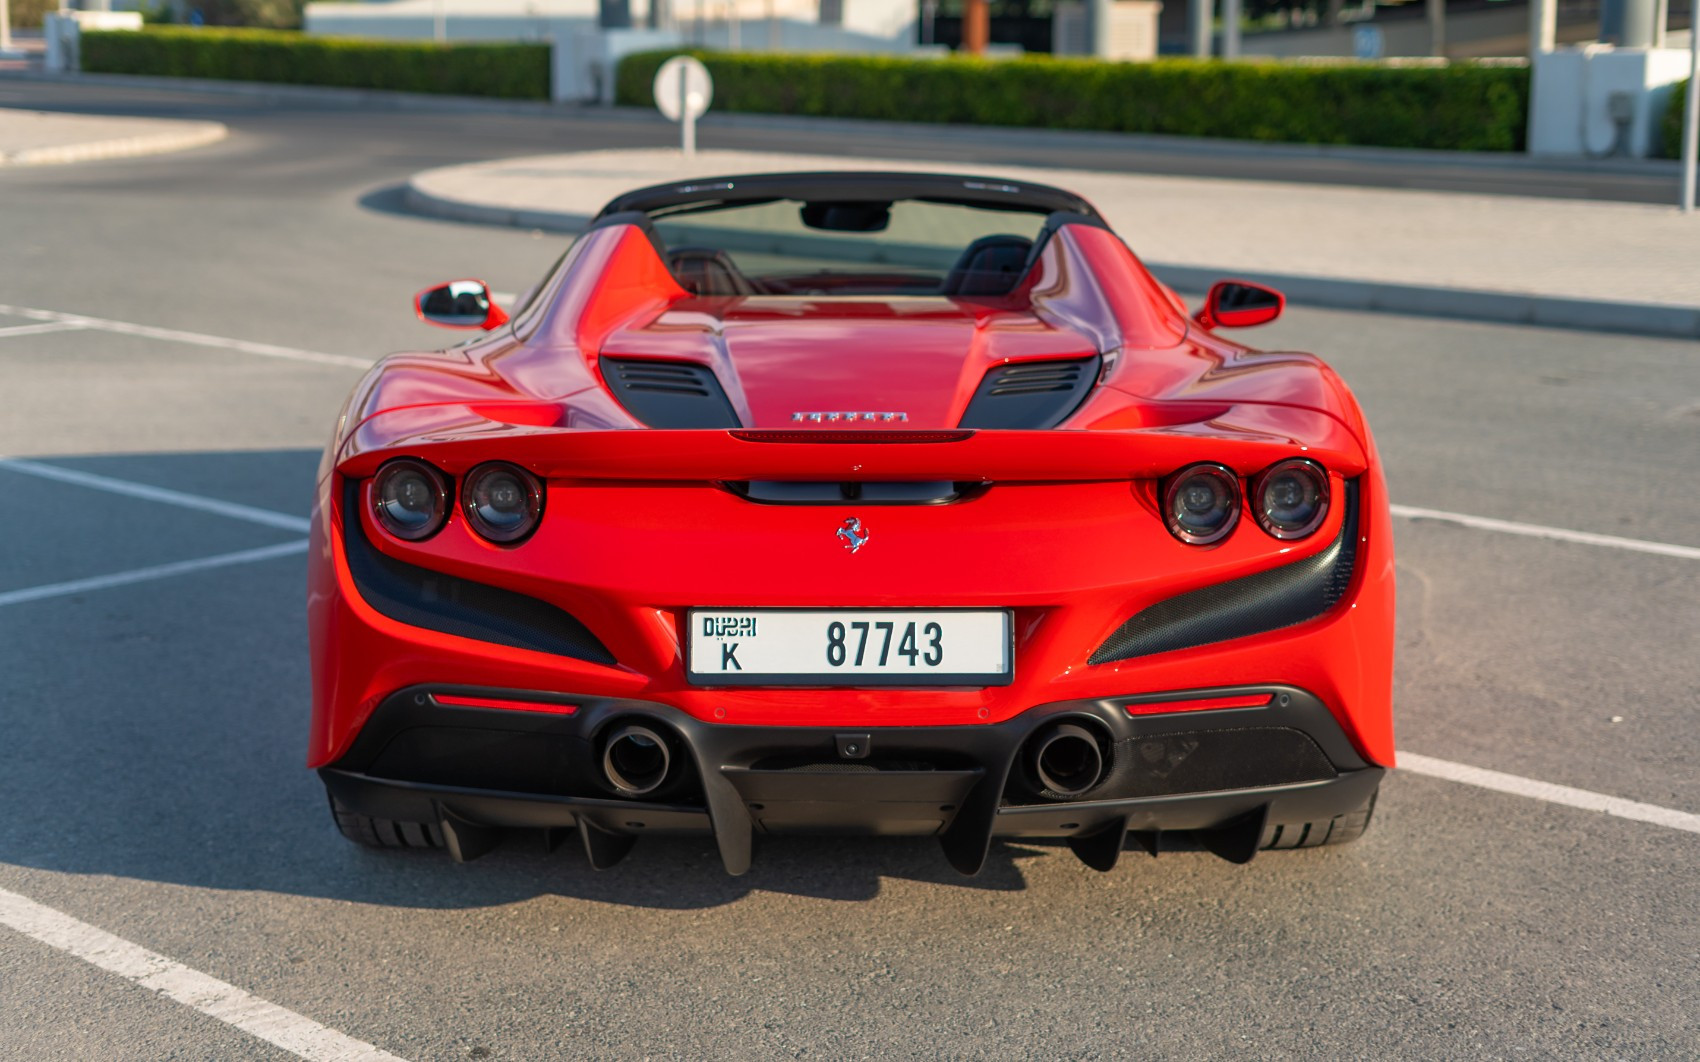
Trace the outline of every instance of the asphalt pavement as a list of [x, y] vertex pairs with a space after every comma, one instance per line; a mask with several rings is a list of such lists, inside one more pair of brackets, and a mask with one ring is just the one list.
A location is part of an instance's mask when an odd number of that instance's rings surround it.
[[[468, 274], [521, 291], [562, 251], [561, 238], [414, 217], [395, 210], [394, 188], [417, 170], [480, 158], [653, 143], [656, 132], [634, 124], [568, 123], [499, 115], [445, 116], [164, 96], [104, 103], [224, 121], [229, 138], [179, 155], [0, 172], [0, 456], [7, 506], [0, 537], [0, 915], [20, 897], [356, 1041], [407, 1059], [720, 1057], [1685, 1058], [1700, 1052], [1700, 851], [1695, 690], [1700, 687], [1700, 495], [1691, 489], [1700, 440], [1700, 367], [1693, 342], [1298, 308], [1245, 340], [1323, 353], [1342, 371], [1369, 410], [1398, 505], [1508, 522], [1516, 534], [1429, 518], [1397, 520], [1401, 602], [1396, 702], [1401, 750], [1535, 782], [1512, 794], [1406, 769], [1392, 774], [1366, 838], [1335, 850], [1266, 854], [1239, 868], [1197, 851], [1128, 856], [1102, 876], [1050, 844], [997, 844], [981, 877], [958, 878], [928, 840], [769, 839], [748, 876], [728, 879], [706, 841], [647, 839], [614, 871], [591, 872], [580, 853], [512, 843], [475, 862], [358, 849], [336, 834], [303, 756], [308, 691], [300, 534], [319, 450], [360, 365], [388, 350], [442, 345], [408, 306], [419, 287]], [[0, 931], [0, 1056], [49, 1059], [300, 1058], [231, 1024], [253, 1008], [223, 1007], [117, 962], [75, 933]], [[1656, 823], [1588, 810], [1556, 785], [1666, 811]], [[37, 91], [0, 80], [0, 105]], [[100, 110], [99, 90], [81, 87], [78, 106]]]

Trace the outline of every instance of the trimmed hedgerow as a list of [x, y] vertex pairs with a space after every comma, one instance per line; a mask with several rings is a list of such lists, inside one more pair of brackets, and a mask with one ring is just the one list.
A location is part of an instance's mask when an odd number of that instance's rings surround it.
[[81, 35], [82, 70], [90, 72], [318, 85], [366, 89], [547, 100], [550, 86], [550, 45], [538, 43], [439, 43], [326, 37], [271, 30], [151, 27], [138, 32], [92, 31]]
[[[1133, 63], [1039, 57], [992, 61], [960, 57], [934, 59], [694, 51], [715, 78], [714, 108], [721, 111], [1181, 135], [1269, 141], [1480, 151], [1516, 151], [1524, 148], [1530, 76], [1525, 66], [1456, 63], [1444, 66], [1224, 62], [1178, 59]], [[656, 68], [679, 50], [636, 53], [621, 60], [616, 78], [617, 101], [628, 105], [649, 105]]]
[[1684, 80], [1676, 85], [1665, 108], [1660, 127], [1660, 146], [1662, 156], [1668, 158], [1680, 158], [1684, 114], [1688, 88], [1688, 82]]

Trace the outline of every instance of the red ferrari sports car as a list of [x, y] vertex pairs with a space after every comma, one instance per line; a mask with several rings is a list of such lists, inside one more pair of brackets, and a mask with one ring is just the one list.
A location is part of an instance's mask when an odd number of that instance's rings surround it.
[[613, 200], [509, 318], [479, 281], [451, 282], [417, 297], [424, 320], [480, 332], [449, 351], [392, 355], [375, 365], [347, 400], [318, 477], [308, 586], [314, 693], [309, 753], [343, 834], [371, 846], [446, 847], [457, 861], [476, 857], [516, 827], [578, 835], [594, 867], [612, 866], [644, 834], [711, 833], [729, 873], [746, 871], [756, 834], [843, 832], [935, 836], [958, 871], [977, 872], [994, 837], [1060, 837], [1089, 866], [1109, 870], [1130, 840], [1152, 852], [1171, 831], [1238, 863], [1263, 850], [1350, 841], [1367, 826], [1380, 780], [1392, 761], [1393, 558], [1388, 504], [1374, 444], [1356, 400], [1333, 371], [1310, 354], [1251, 350], [1217, 333], [1274, 319], [1282, 296], [1252, 283], [1221, 282], [1191, 314], [1076, 194], [998, 179], [895, 173], [797, 173], [698, 180], [637, 190]]

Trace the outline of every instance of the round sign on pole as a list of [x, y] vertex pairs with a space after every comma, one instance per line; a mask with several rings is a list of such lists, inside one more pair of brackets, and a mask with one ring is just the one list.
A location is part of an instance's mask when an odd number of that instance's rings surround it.
[[706, 67], [698, 60], [689, 56], [675, 56], [661, 65], [653, 82], [653, 94], [657, 108], [668, 120], [677, 121], [699, 117], [706, 112], [712, 100], [713, 89], [712, 80]]

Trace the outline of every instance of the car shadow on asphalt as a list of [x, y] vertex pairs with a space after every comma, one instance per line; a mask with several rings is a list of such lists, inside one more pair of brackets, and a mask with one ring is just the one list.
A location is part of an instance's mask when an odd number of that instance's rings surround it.
[[[590, 868], [574, 833], [549, 853], [540, 833], [514, 832], [495, 851], [462, 866], [443, 853], [361, 849], [339, 837], [319, 782], [303, 764], [309, 689], [302, 554], [3, 606], [8, 635], [0, 652], [0, 725], [9, 736], [0, 753], [0, 863], [75, 874], [106, 875], [220, 889], [257, 890], [403, 907], [442, 908], [493, 906], [547, 894], [657, 909], [726, 905], [758, 890], [841, 900], [871, 900], [891, 878], [982, 890], [1024, 889], [1023, 863], [1036, 858], [1074, 859], [1055, 844], [995, 843], [982, 873], [970, 879], [953, 870], [931, 838], [761, 837], [748, 875], [728, 876], [709, 837], [645, 837], [623, 863], [601, 873]], [[306, 515], [319, 455], [310, 450], [229, 453], [130, 454], [40, 459], [60, 467], [282, 513]], [[205, 554], [300, 539], [298, 532], [237, 522], [201, 511], [149, 501], [170, 518], [150, 525], [158, 541], [126, 542], [126, 557], [168, 563]], [[55, 583], [103, 547], [86, 536], [34, 539], [28, 586]], [[87, 489], [91, 517], [122, 499]], [[100, 524], [112, 545], [131, 532], [122, 520]]]

